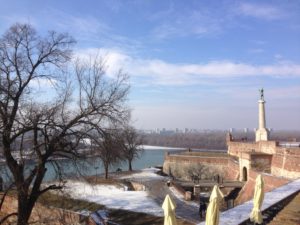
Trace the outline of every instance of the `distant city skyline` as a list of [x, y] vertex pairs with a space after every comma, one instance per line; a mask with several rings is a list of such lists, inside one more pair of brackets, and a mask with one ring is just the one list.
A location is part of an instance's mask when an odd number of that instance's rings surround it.
[[[237, 128], [219, 129], [211, 129], [193, 128], [156, 128], [154, 129], [142, 129], [138, 130], [141, 132], [148, 133], [170, 133], [168, 134], [175, 133], [195, 133], [208, 132], [221, 131], [235, 133], [233, 132], [246, 133], [251, 133], [255, 134], [257, 128]], [[272, 128], [268, 128], [269, 131], [271, 132], [282, 131], [286, 131], [284, 130], [279, 130], [281, 129], [276, 130]], [[300, 129], [295, 129], [295, 131], [300, 131]]]
[[264, 88], [266, 104], [266, 124], [267, 128], [291, 130], [300, 129], [300, 2], [296, 1], [265, 0], [243, 1], [226, 0], [212, 1], [201, 1], [193, 0], [187, 1], [173, 0], [159, 1], [141, 0], [95, 0], [87, 1], [79, 0], [69, 1], [47, 0], [43, 1], [31, 0], [22, 1], [10, 0], [0, 0], [0, 34], [17, 22], [33, 24], [38, 33], [43, 34], [49, 30], [70, 33], [77, 41], [75, 55], [101, 54], [106, 57], [108, 76], [121, 69], [130, 75], [131, 91], [129, 98], [129, 106], [132, 110], [132, 120], [137, 129], [173, 128], [206, 129], [254, 128], [258, 126], [258, 111], [259, 89]]

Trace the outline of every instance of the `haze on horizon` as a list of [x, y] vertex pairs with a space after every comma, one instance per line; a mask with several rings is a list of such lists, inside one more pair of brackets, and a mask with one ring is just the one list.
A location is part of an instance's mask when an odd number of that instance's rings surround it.
[[109, 75], [121, 68], [131, 76], [130, 106], [133, 110], [132, 117], [136, 127], [142, 129], [167, 128], [227, 129], [232, 128], [256, 128], [257, 124], [259, 89], [263, 87], [265, 91], [267, 127], [275, 129], [298, 130], [300, 126], [300, 13], [300, 1], [292, 1], [236, 1], [232, 0], [224, 1], [189, 1], [171, 0], [167, 1], [103, 0], [85, 1], [81, 0], [69, 1], [48, 0], [44, 1], [29, 0], [23, 1], [9, 0], [0, 0], [0, 34], [16, 22], [32, 24], [39, 32], [44, 33], [50, 30], [70, 33], [77, 41], [76, 55], [85, 55], [99, 53], [106, 57]]

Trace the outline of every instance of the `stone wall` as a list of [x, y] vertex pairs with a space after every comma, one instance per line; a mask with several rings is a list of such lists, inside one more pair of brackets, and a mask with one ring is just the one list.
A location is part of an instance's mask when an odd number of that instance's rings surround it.
[[[58, 208], [50, 207], [43, 205], [39, 203], [36, 203], [31, 215], [30, 220], [31, 223], [44, 224], [58, 225], [73, 224], [73, 225], [80, 224], [85, 224], [90, 225], [91, 221], [89, 222], [88, 218], [79, 214], [75, 212]], [[15, 197], [7, 195], [6, 197], [2, 207], [1, 212], [5, 214], [9, 214], [15, 212], [16, 212], [17, 206], [17, 201]], [[16, 217], [10, 217], [9, 221], [13, 224], [16, 219]], [[9, 224], [8, 221], [7, 224]]]
[[228, 160], [228, 164], [225, 171], [225, 175], [224, 179], [231, 180], [239, 180], [240, 175], [239, 166], [239, 162], [232, 159], [230, 160]]
[[[228, 147], [228, 152], [230, 155], [242, 158], [239, 162], [243, 164], [240, 169], [245, 167], [249, 170], [252, 166], [255, 167], [254, 163], [261, 163], [267, 165], [270, 161], [270, 168], [265, 168], [265, 172], [269, 172], [273, 175], [278, 176], [283, 176], [287, 178], [295, 179], [300, 177], [300, 147], [293, 147], [287, 148], [278, 146], [278, 143], [274, 141], [245, 142], [239, 141], [230, 141], [230, 139], [227, 143]], [[270, 155], [265, 157], [260, 155], [258, 159], [253, 156], [247, 155], [247, 153], [262, 153]]]
[[239, 177], [239, 161], [235, 160], [227, 155], [221, 153], [219, 157], [215, 154], [205, 153], [199, 155], [193, 154], [188, 153], [188, 155], [182, 155], [166, 154], [163, 166], [163, 172], [167, 174], [172, 176], [179, 177], [186, 180], [191, 180], [188, 173], [188, 168], [193, 168], [197, 169], [197, 166], [201, 165], [207, 168], [209, 173], [221, 175], [224, 179], [229, 180], [237, 180]]
[[228, 154], [232, 155], [233, 156], [239, 157], [241, 152], [247, 152], [258, 151], [258, 147], [259, 147], [257, 142], [245, 142], [233, 141], [229, 141], [231, 142], [227, 142], [228, 148]]
[[259, 143], [258, 141], [258, 146], [259, 146], [257, 150], [257, 151], [268, 154], [275, 154], [277, 149], [276, 150], [277, 142], [275, 141], [260, 141]]
[[274, 154], [276, 153], [277, 143], [276, 141], [265, 141], [253, 142], [233, 141], [229, 141], [228, 143], [227, 141], [228, 148], [228, 152], [230, 155], [237, 156], [242, 152], [259, 152], [269, 154]]
[[273, 155], [271, 169], [271, 173], [274, 175], [279, 176], [283, 176], [295, 179], [300, 177], [300, 148], [287, 148], [277, 147], [276, 150], [276, 154]]
[[206, 174], [218, 174], [223, 175], [228, 165], [228, 160], [229, 158], [224, 156], [224, 154], [220, 157], [209, 155], [211, 156], [203, 156], [205, 155], [199, 156], [183, 155], [167, 154], [164, 161], [163, 168], [163, 172], [171, 176], [186, 180], [191, 180], [191, 178], [189, 174], [188, 175], [188, 170], [193, 168], [197, 169], [197, 167], [205, 167], [208, 173]]

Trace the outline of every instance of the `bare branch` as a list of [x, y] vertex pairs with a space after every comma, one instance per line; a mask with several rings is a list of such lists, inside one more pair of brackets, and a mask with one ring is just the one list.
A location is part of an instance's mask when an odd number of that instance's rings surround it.
[[49, 186], [48, 187], [43, 189], [40, 191], [39, 190], [39, 195], [40, 195], [50, 190], [60, 190], [64, 187], [63, 186], [51, 185]]
[[7, 215], [0, 220], [0, 224], [2, 224], [9, 218], [13, 216], [17, 216], [19, 214], [16, 212], [12, 213], [11, 213]]

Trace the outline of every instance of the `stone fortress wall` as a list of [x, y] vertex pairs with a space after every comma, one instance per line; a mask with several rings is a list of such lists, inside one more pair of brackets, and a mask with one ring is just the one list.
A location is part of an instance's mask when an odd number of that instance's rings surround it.
[[[190, 180], [189, 170], [195, 169], [196, 171], [201, 166], [205, 167], [208, 173], [216, 173], [221, 174], [225, 171], [227, 171], [228, 166], [230, 158], [229, 158], [228, 154], [223, 153], [209, 152], [197, 152], [183, 151], [171, 154], [166, 152], [163, 168], [164, 173], [177, 178], [179, 177], [184, 180]], [[205, 177], [202, 179], [206, 179]]]
[[283, 147], [278, 145], [281, 143], [274, 141], [263, 141], [248, 143], [237, 141], [227, 138], [228, 154], [239, 158], [241, 163], [241, 167], [245, 166], [247, 170], [256, 169], [253, 165], [260, 160], [266, 159], [266, 160], [270, 161], [265, 163], [265, 167], [269, 167], [271, 171], [268, 171], [271, 175], [284, 177], [291, 179], [295, 179], [300, 177], [300, 147]]
[[163, 166], [163, 171], [167, 174], [171, 175], [175, 173], [179, 173], [183, 176], [187, 176], [186, 169], [190, 167], [194, 167], [200, 164], [213, 168], [217, 171], [223, 171], [225, 179], [232, 179], [239, 176], [241, 181], [243, 178], [243, 168], [246, 168], [248, 177], [250, 170], [258, 171], [268, 173], [275, 176], [288, 178], [289, 179], [295, 179], [300, 177], [300, 147], [284, 147], [278, 146], [278, 142], [274, 141], [263, 141], [250, 143], [231, 140], [227, 142], [228, 146], [228, 154], [212, 152], [183, 152], [170, 154], [166, 154]]

